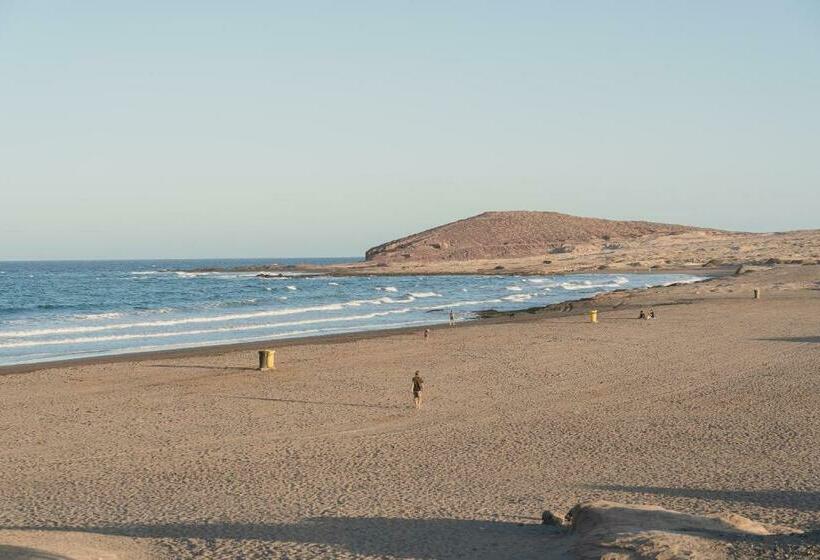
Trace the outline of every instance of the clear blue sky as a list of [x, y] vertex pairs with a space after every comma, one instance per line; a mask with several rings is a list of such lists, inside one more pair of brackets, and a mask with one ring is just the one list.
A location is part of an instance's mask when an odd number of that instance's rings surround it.
[[0, 0], [0, 258], [121, 258], [357, 255], [379, 242], [489, 209], [552, 210], [587, 216], [664, 221], [754, 231], [820, 227], [820, 3], [816, 1], [485, 2], [481, 1], [153, 2]]

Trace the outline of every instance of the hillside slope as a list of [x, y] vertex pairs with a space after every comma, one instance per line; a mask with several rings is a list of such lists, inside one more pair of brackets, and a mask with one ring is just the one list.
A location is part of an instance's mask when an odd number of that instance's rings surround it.
[[455, 261], [500, 258], [510, 258], [579, 251], [608, 245], [615, 247], [619, 241], [627, 241], [646, 236], [670, 235], [702, 230], [694, 227], [639, 221], [622, 221], [579, 217], [553, 212], [508, 211], [504, 212], [487, 212], [385, 243], [366, 251], [366, 260], [380, 262], [411, 261]]

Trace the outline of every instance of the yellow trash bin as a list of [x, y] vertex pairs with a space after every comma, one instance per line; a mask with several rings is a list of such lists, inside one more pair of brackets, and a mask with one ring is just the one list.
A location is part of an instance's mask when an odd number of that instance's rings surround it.
[[596, 310], [590, 310], [589, 315], [591, 324], [592, 323], [597, 323], [598, 321], [598, 311]]
[[275, 350], [258, 350], [259, 360], [259, 370], [275, 369]]

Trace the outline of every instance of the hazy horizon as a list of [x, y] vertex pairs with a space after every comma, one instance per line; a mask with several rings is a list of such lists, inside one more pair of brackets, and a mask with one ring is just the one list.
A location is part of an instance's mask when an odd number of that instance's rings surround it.
[[[333, 254], [277, 255], [270, 256], [262, 255], [223, 255], [172, 257], [74, 257], [54, 258], [50, 257], [32, 258], [7, 258], [0, 256], [0, 262], [27, 261], [160, 261], [233, 260], [240, 261], [253, 260], [298, 259], [302, 258], [307, 259], [340, 259], [363, 260], [365, 251], [380, 244], [420, 232], [430, 228], [465, 219], [479, 215], [474, 213], [473, 215], [446, 221], [429, 227], [423, 227], [392, 238], [375, 241], [366, 247], [358, 254]], [[682, 225], [689, 225], [697, 227], [710, 227], [697, 224], [678, 224]], [[517, 209], [508, 211], [530, 211]], [[584, 216], [591, 218], [600, 218], [597, 216]], [[760, 233], [778, 233], [774, 231]]]
[[291, 5], [251, 2], [240, 6], [147, 2], [125, 6], [96, 1], [73, 4], [0, 1], [0, 260], [253, 258], [360, 256], [370, 246], [490, 210], [554, 211], [588, 217], [653, 221], [741, 231], [777, 231], [820, 228], [820, 165], [815, 154], [820, 123], [820, 4], [811, 0], [778, 3], [725, 1], [702, 5], [628, 1], [611, 10], [596, 3], [377, 3]]

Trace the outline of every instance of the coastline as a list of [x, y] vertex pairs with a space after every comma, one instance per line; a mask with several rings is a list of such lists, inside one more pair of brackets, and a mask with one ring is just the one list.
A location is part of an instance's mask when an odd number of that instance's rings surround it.
[[[340, 265], [317, 266], [313, 265], [289, 265], [282, 267], [277, 266], [195, 269], [174, 271], [198, 274], [241, 273], [258, 273], [257, 277], [268, 275], [279, 278], [287, 278], [289, 273], [294, 276], [302, 277], [309, 276], [338, 277], [338, 278], [371, 276], [386, 277], [436, 276], [562, 276], [583, 274], [731, 274], [740, 266], [765, 267], [791, 263], [774, 263], [767, 265], [759, 263], [730, 263], [718, 265], [694, 264], [689, 266], [619, 267], [607, 268], [593, 267], [540, 269], [531, 267], [491, 268], [474, 266], [472, 261], [464, 261], [453, 263], [433, 263], [442, 267], [438, 269], [426, 269], [424, 265], [412, 266], [403, 266], [401, 270], [393, 270], [362, 261]], [[365, 270], [356, 270], [362, 266], [366, 266]]]
[[567, 251], [552, 252], [545, 248], [544, 253], [527, 256], [505, 256], [502, 249], [499, 256], [456, 260], [438, 259], [433, 255], [419, 261], [412, 253], [398, 255], [377, 257], [372, 260], [322, 265], [275, 264], [238, 268], [248, 272], [299, 272], [340, 276], [396, 276], [412, 274], [437, 275], [488, 274], [509, 275], [591, 273], [691, 272], [708, 268], [802, 264], [820, 264], [820, 230], [803, 230], [773, 233], [713, 232], [693, 230], [681, 233], [648, 235], [633, 239], [620, 240], [611, 247], [600, 243], [589, 243], [573, 246]]
[[732, 274], [739, 265], [732, 264], [718, 267], [705, 267], [697, 265], [691, 267], [649, 268], [624, 268], [600, 269], [596, 268], [588, 269], [571, 269], [546, 272], [537, 270], [501, 270], [481, 268], [474, 270], [450, 270], [422, 272], [399, 271], [373, 272], [354, 272], [311, 272], [306, 274], [317, 276], [337, 277], [341, 278], [367, 276], [393, 277], [428, 276], [554, 276], [558, 277], [585, 274], [632, 274], [636, 275], [647, 274], [686, 274], [699, 275], [695, 273], [711, 275], [721, 274], [725, 275]]
[[[0, 376], [4, 405], [0, 410], [0, 496], [14, 506], [5, 512], [0, 542], [73, 556], [60, 546], [74, 542], [109, 551], [128, 550], [130, 560], [223, 557], [461, 558], [495, 559], [500, 550], [520, 559], [545, 558], [566, 540], [539, 520], [545, 508], [561, 516], [576, 504], [601, 500], [658, 506], [691, 514], [736, 513], [755, 521], [806, 530], [805, 536], [710, 535], [714, 546], [730, 545], [734, 558], [820, 557], [820, 490], [817, 412], [820, 407], [816, 321], [820, 311], [820, 266], [784, 266], [701, 282], [609, 293], [574, 303], [572, 311], [553, 307], [434, 328], [428, 340], [419, 328], [281, 342], [277, 346], [276, 371], [256, 371], [256, 344], [237, 350], [203, 348], [137, 359], [131, 356], [42, 368], [23, 375]], [[418, 369], [425, 381], [423, 408], [413, 408], [410, 379]], [[600, 322], [593, 325], [583, 313], [594, 304]], [[655, 320], [638, 320], [640, 308], [657, 312]]]
[[[284, 348], [312, 344], [329, 344], [401, 335], [430, 329], [451, 328], [445, 323], [432, 323], [428, 325], [422, 325], [288, 338], [277, 338], [225, 344], [199, 345], [181, 348], [120, 353], [45, 361], [22, 364], [0, 365], [0, 376], [13, 375], [48, 369], [160, 359], [172, 359], [216, 355], [238, 351], [256, 350], [266, 347]], [[455, 327], [462, 328], [485, 322], [501, 323], [510, 321], [557, 315], [582, 314], [595, 304], [603, 303], [608, 295], [634, 294], [670, 288], [678, 284], [614, 291], [587, 298], [568, 300], [544, 306], [538, 306], [509, 311], [497, 311], [491, 308], [476, 312], [476, 318], [457, 322]], [[707, 278], [694, 282], [701, 284], [715, 279], [733, 275], [734, 268], [720, 267], [699, 270]], [[677, 269], [661, 271], [665, 273], [692, 274], [692, 270]], [[641, 271], [647, 274], [660, 273], [659, 271]], [[418, 276], [407, 274], [397, 274], [394, 276]], [[564, 311], [569, 303], [573, 304], [568, 311]]]

